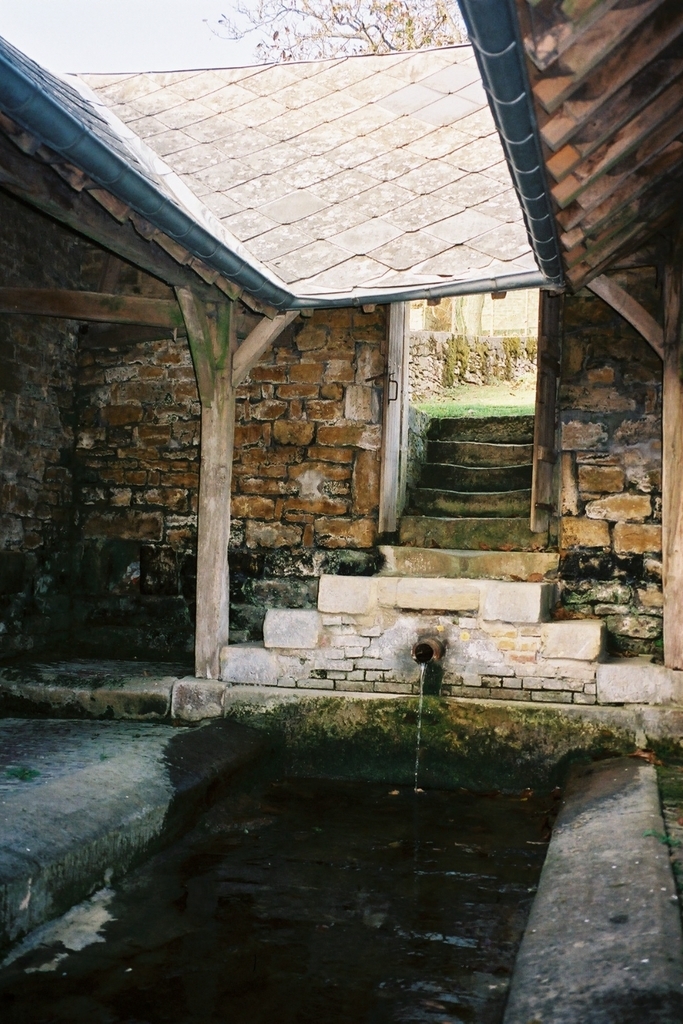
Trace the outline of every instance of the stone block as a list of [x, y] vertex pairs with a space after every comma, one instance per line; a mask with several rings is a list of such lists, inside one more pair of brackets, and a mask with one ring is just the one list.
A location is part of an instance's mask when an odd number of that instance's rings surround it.
[[618, 522], [614, 529], [614, 548], [617, 553], [629, 553], [640, 554], [648, 552], [660, 552], [662, 548], [662, 531], [659, 525], [633, 524]]
[[616, 659], [598, 666], [597, 677], [597, 703], [602, 704], [660, 704], [673, 702], [679, 689], [675, 675], [663, 666], [654, 664], [646, 657]]
[[376, 579], [372, 577], [361, 577], [326, 575], [321, 575], [318, 596], [318, 611], [329, 614], [336, 613], [346, 613], [356, 615], [365, 615], [375, 607], [376, 601]]
[[174, 684], [172, 695], [171, 712], [172, 717], [186, 721], [200, 721], [204, 719], [222, 717], [224, 704], [225, 685], [221, 682], [193, 679], [191, 680], [180, 680]]
[[520, 583], [489, 581], [485, 585], [481, 615], [484, 620], [517, 623], [543, 622], [547, 620], [555, 597], [555, 586], [551, 583]]
[[582, 493], [611, 493], [623, 491], [625, 479], [624, 471], [619, 466], [581, 465], [578, 472], [579, 488]]
[[384, 577], [378, 579], [378, 602], [385, 607], [395, 607], [407, 610], [464, 611], [477, 612], [480, 602], [480, 591], [478, 586], [466, 581], [451, 579], [399, 577]]
[[604, 424], [597, 422], [584, 422], [576, 420], [571, 420], [562, 424], [562, 450], [591, 450], [602, 447], [608, 442], [608, 434]]
[[619, 522], [624, 521], [639, 522], [651, 515], [652, 509], [650, 495], [621, 493], [623, 494], [614, 494], [587, 503], [585, 511], [588, 518], [592, 519]]
[[225, 646], [221, 651], [221, 679], [228, 683], [246, 685], [273, 686], [277, 684], [279, 672], [279, 663], [277, 655], [265, 649], [262, 643], [245, 643]]
[[608, 547], [610, 543], [609, 527], [606, 521], [589, 519], [585, 517], [562, 517], [560, 521], [560, 547], [564, 550], [575, 547]]
[[568, 620], [570, 621], [548, 623], [542, 626], [540, 655], [545, 658], [590, 661], [597, 659], [602, 651], [604, 639], [604, 623], [596, 620]]
[[317, 647], [320, 643], [322, 627], [321, 617], [317, 611], [304, 609], [269, 609], [266, 613], [263, 630], [265, 648], [279, 648], [312, 649]]

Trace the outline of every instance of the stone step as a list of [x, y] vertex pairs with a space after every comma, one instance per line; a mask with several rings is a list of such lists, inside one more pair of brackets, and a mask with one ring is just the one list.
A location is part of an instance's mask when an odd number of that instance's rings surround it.
[[436, 577], [472, 579], [489, 579], [536, 582], [556, 578], [560, 556], [555, 552], [457, 550], [383, 545], [379, 549], [385, 562], [379, 575], [411, 577]]
[[423, 466], [420, 481], [420, 488], [433, 488], [444, 491], [483, 493], [492, 492], [513, 492], [530, 489], [532, 480], [532, 465], [524, 465], [493, 467], [479, 467], [434, 463]]
[[410, 513], [426, 516], [453, 517], [528, 517], [530, 513], [531, 495], [530, 489], [524, 489], [495, 492], [484, 492], [476, 493], [419, 487], [413, 492]]
[[468, 441], [511, 444], [533, 444], [534, 416], [501, 416], [485, 418], [432, 418], [427, 435], [430, 440], [453, 441]]
[[427, 462], [462, 466], [485, 467], [499, 467], [532, 464], [533, 444], [512, 444], [471, 441], [441, 441], [433, 440], [428, 442]]
[[547, 533], [532, 533], [529, 527], [529, 514], [523, 517], [477, 518], [462, 517], [457, 519], [442, 517], [407, 516], [401, 518], [399, 538], [401, 545], [419, 548], [480, 550], [489, 551], [544, 551], [548, 542]]

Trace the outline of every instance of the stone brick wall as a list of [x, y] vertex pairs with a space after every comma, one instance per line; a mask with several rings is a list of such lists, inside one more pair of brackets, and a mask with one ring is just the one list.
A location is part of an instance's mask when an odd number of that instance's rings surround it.
[[[562, 373], [560, 395], [561, 443], [561, 505], [560, 536], [563, 615], [583, 617], [593, 615], [606, 620], [609, 649], [614, 653], [658, 653], [661, 649], [662, 621], [661, 561], [661, 361], [642, 337], [602, 300], [587, 290], [565, 298]], [[654, 271], [641, 271], [616, 279], [656, 317], [660, 316], [660, 294]]]
[[[74, 585], [73, 640], [76, 650], [101, 656], [134, 656], [152, 658], [179, 658], [190, 654], [193, 646], [196, 557], [196, 518], [199, 462], [200, 405], [187, 339], [167, 337], [135, 339], [151, 331], [130, 328], [102, 331], [91, 327], [81, 338], [78, 364], [76, 464], [76, 519], [79, 535]], [[154, 282], [146, 281], [146, 292], [154, 290]]]
[[299, 318], [260, 361], [238, 393], [232, 510], [231, 551], [234, 641], [260, 637], [263, 619], [268, 606], [315, 607], [320, 572], [369, 573], [375, 569], [379, 490], [382, 399], [381, 381], [373, 379], [383, 372], [386, 331], [386, 309], [378, 306], [372, 314], [352, 309], [317, 311], [311, 318]]
[[[72, 544], [74, 381], [77, 343], [76, 325], [66, 321], [3, 314], [0, 319], [0, 657], [6, 658], [29, 651], [39, 652], [55, 649], [63, 643], [69, 627], [69, 592]], [[4, 286], [78, 287], [83, 246], [75, 236], [0, 192], [0, 275]]]

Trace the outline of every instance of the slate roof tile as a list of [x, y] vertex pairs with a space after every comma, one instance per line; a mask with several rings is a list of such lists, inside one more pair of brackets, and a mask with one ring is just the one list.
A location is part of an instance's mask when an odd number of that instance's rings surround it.
[[348, 259], [348, 251], [336, 246], [326, 241], [316, 241], [295, 250], [287, 255], [271, 260], [272, 264], [282, 278], [289, 284], [314, 276]]
[[475, 104], [457, 94], [452, 94], [441, 97], [436, 101], [416, 111], [416, 117], [433, 125], [442, 126], [450, 125], [454, 122], [475, 110]]
[[500, 222], [493, 218], [477, 212], [472, 209], [467, 209], [454, 216], [431, 225], [425, 230], [452, 245], [459, 245], [490, 231], [501, 227]]
[[282, 224], [292, 224], [314, 214], [319, 212], [329, 204], [320, 198], [304, 189], [300, 189], [290, 193], [279, 199], [262, 207], [261, 212], [275, 221]]
[[407, 270], [426, 259], [447, 248], [449, 243], [421, 230], [404, 234], [370, 252], [373, 257], [391, 269], [398, 270]]
[[402, 233], [400, 229], [379, 217], [377, 217], [353, 227], [331, 237], [330, 241], [347, 249], [355, 255], [365, 255], [370, 251], [375, 249], [380, 245], [390, 242]]
[[474, 239], [469, 243], [472, 247], [493, 257], [509, 260], [514, 260], [524, 255], [529, 247], [525, 226], [521, 223], [511, 223], [498, 226], [495, 231], [490, 231]]
[[[492, 266], [500, 276], [534, 266], [519, 207], [470, 46], [455, 46], [436, 50], [231, 69], [116, 76], [86, 76], [99, 100], [71, 90], [82, 116], [182, 204], [182, 195], [173, 193], [175, 174], [207, 208], [206, 223], [220, 224], [245, 247], [246, 252], [302, 295], [341, 293], [453, 281], [488, 279]], [[140, 134], [157, 157], [146, 157], [143, 142], [131, 147], [116, 116]]]
[[303, 241], [304, 247], [313, 241], [300, 231], [294, 232], [288, 226], [278, 225], [278, 226], [251, 239], [250, 248], [259, 259], [265, 262], [273, 261], [282, 256], [301, 246]]
[[278, 227], [276, 223], [256, 210], [247, 210], [233, 213], [227, 216], [223, 215], [225, 224], [229, 231], [241, 239], [248, 240], [256, 236], [261, 235]]

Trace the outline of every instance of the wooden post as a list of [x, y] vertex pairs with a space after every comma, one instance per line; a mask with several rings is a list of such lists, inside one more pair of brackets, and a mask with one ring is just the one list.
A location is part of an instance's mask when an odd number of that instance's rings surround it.
[[229, 588], [228, 545], [230, 533], [230, 502], [235, 420], [235, 393], [232, 383], [232, 362], [235, 345], [234, 317], [231, 303], [204, 303], [189, 289], [177, 288], [176, 293], [186, 324], [202, 405], [198, 523], [195, 671], [196, 677], [214, 679], [219, 677], [221, 647], [229, 641]]
[[663, 421], [662, 482], [663, 508], [663, 533], [664, 661], [668, 668], [683, 669], [683, 412], [681, 296], [683, 281], [683, 248], [680, 237], [673, 262], [666, 269], [664, 287]]
[[537, 360], [537, 379], [534, 430], [533, 468], [530, 524], [532, 532], [541, 533], [547, 532], [553, 510], [553, 489], [554, 467], [556, 460], [556, 416], [557, 386], [560, 372], [562, 296], [542, 291], [540, 297]]
[[406, 323], [409, 307], [408, 303], [391, 303], [389, 310], [387, 363], [385, 377], [383, 421], [382, 456], [380, 482], [379, 529], [380, 535], [397, 531], [397, 509], [399, 498], [399, 468], [401, 456], [401, 429], [403, 394], [408, 382], [404, 378], [404, 348], [406, 344]]

